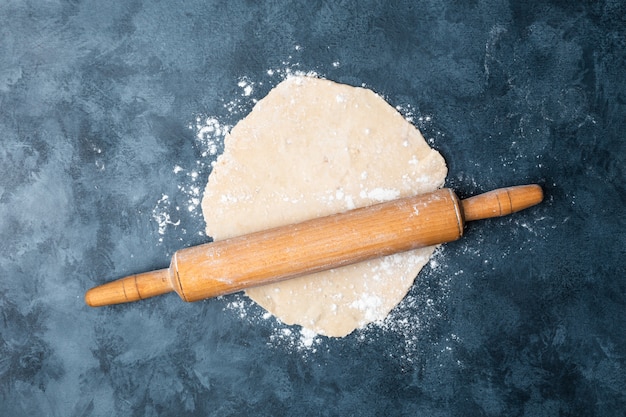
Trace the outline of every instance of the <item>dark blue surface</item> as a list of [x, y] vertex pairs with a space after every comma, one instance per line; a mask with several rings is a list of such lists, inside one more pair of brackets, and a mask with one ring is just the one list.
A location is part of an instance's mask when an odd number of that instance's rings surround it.
[[[39, 1], [3, 0], [0, 9], [0, 416], [306, 415], [549, 416], [625, 416], [626, 408], [625, 140], [626, 124], [626, 7], [624, 2], [454, 1], [359, 2], [133, 1]], [[129, 305], [98, 309], [85, 307], [82, 297], [88, 287], [125, 275], [166, 266], [175, 249], [205, 241], [199, 209], [186, 210], [193, 187], [205, 183], [214, 156], [202, 157], [205, 148], [196, 137], [196, 118], [215, 117], [224, 125], [234, 125], [288, 70], [313, 71], [335, 81], [368, 86], [410, 115], [434, 147], [441, 151], [449, 165], [448, 183], [463, 197], [502, 186], [538, 182], [546, 189], [544, 204], [511, 217], [470, 224], [464, 240], [446, 245], [420, 275], [407, 299], [388, 321], [340, 339], [318, 338], [310, 349], [298, 343], [297, 330], [263, 317], [263, 312], [237, 295], [188, 305], [171, 295]], [[170, 223], [160, 235], [158, 219], [171, 214]], [[242, 95], [241, 80], [255, 87], [251, 96]]]

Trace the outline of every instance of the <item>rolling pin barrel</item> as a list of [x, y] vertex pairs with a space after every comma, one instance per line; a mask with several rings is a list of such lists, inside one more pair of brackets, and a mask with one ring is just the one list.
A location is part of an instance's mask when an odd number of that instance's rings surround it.
[[463, 222], [457, 198], [449, 189], [443, 189], [429, 194], [387, 202], [334, 215], [310, 220], [296, 224], [263, 231], [210, 244], [181, 250], [175, 254], [172, 264], [176, 276], [175, 289], [185, 301], [194, 301], [238, 291], [252, 286], [281, 280], [408, 250], [454, 240], [462, 236]]
[[395, 200], [303, 222], [180, 250], [174, 254], [169, 269], [131, 276], [89, 290], [85, 297], [87, 304], [97, 306], [128, 302], [174, 291], [185, 301], [194, 301], [235, 292], [250, 287], [278, 281], [413, 249], [456, 240], [462, 236], [465, 221], [505, 215], [537, 204], [544, 198], [541, 189], [537, 184], [496, 190], [460, 202], [452, 190], [442, 189], [431, 193]]

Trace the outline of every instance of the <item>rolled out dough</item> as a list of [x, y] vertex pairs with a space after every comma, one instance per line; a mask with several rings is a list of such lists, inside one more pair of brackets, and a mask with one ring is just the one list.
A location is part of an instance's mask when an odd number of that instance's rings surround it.
[[[210, 176], [202, 202], [207, 234], [217, 240], [326, 215], [391, 199], [433, 191], [443, 185], [447, 172], [445, 161], [438, 152], [430, 148], [418, 130], [380, 97], [368, 89], [353, 87], [317, 78], [301, 76], [286, 79], [255, 105], [251, 113], [237, 124], [225, 139], [225, 149], [218, 159]], [[403, 299], [415, 278], [434, 250], [429, 247], [246, 290], [246, 294], [264, 308], [285, 323], [300, 325], [319, 334], [341, 337], [371, 322], [381, 320]]]

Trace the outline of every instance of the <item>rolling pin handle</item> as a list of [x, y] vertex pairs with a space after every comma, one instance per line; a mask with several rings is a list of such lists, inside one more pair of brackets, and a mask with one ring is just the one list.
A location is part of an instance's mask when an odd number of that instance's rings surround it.
[[174, 291], [170, 279], [170, 269], [162, 269], [129, 276], [88, 290], [85, 296], [85, 301], [89, 306], [94, 307], [131, 302], [167, 293]]
[[536, 184], [532, 184], [498, 189], [466, 199], [461, 201], [462, 210], [465, 222], [470, 221], [503, 216], [525, 209], [540, 203], [543, 199], [543, 192], [541, 187]]

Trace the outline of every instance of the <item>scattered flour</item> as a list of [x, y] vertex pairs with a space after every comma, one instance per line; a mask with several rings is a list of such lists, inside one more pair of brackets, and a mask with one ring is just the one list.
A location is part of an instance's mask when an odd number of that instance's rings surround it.
[[[159, 237], [158, 242], [163, 243], [163, 238], [169, 228], [180, 228], [181, 224], [181, 211], [185, 210], [193, 217], [201, 218], [200, 207], [202, 192], [206, 181], [206, 177], [217, 156], [223, 149], [223, 141], [232, 126], [222, 123], [216, 117], [206, 116], [196, 116], [194, 122], [189, 124], [189, 129], [194, 131], [195, 137], [194, 146], [199, 156], [197, 160], [189, 166], [175, 165], [172, 169], [172, 173], [177, 176], [179, 182], [178, 189], [180, 194], [173, 197], [163, 194], [156, 204], [152, 211], [152, 218], [157, 225]], [[197, 234], [204, 236], [204, 231], [200, 230]], [[187, 233], [182, 227], [180, 232]]]
[[[160, 235], [158, 241], [163, 243], [163, 234], [164, 236], [168, 226], [175, 226], [175, 227], [180, 225], [180, 219], [173, 221], [172, 216], [171, 203], [168, 195], [163, 194], [161, 198], [157, 202], [157, 203], [152, 212], [153, 219], [156, 221], [158, 228], [158, 234]], [[176, 207], [176, 212], [178, 209]]]
[[[202, 149], [202, 157], [205, 158], [209, 156], [214, 157], [218, 154], [218, 152], [223, 146], [223, 139], [231, 128], [231, 126], [221, 124], [217, 118], [211, 117], [207, 117], [202, 124], [202, 118], [197, 117], [195, 126], [196, 132], [196, 139]], [[192, 129], [195, 127], [191, 126], [189, 127]]]

